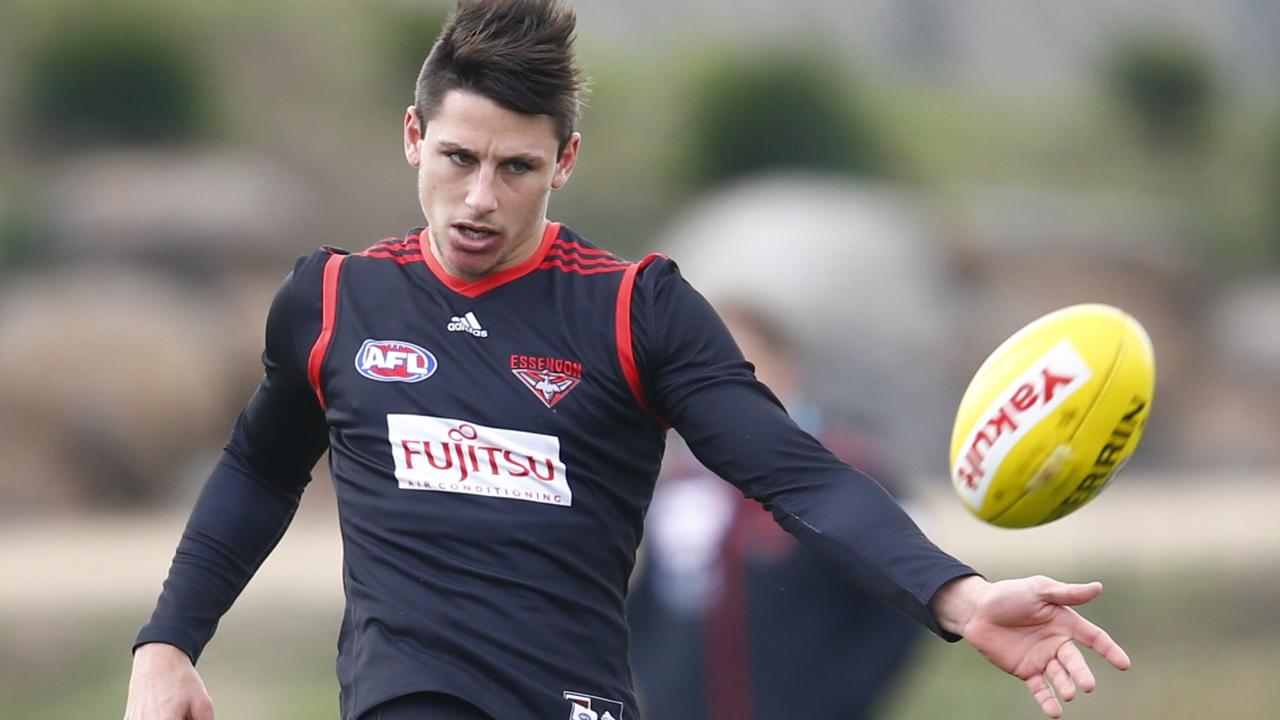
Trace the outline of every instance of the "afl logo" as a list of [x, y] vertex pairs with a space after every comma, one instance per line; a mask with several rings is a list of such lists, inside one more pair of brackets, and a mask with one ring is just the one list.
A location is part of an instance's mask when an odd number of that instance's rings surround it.
[[361, 375], [373, 380], [385, 382], [418, 382], [429, 377], [436, 371], [438, 364], [436, 358], [427, 350], [409, 342], [367, 339], [362, 345], [355, 359], [355, 367]]

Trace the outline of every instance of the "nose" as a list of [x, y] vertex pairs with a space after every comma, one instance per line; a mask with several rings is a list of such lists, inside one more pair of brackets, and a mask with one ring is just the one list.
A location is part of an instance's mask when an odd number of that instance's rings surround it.
[[494, 186], [496, 175], [494, 169], [481, 167], [479, 171], [475, 173], [465, 201], [468, 207], [474, 212], [479, 215], [487, 214], [496, 210], [498, 206], [496, 190]]

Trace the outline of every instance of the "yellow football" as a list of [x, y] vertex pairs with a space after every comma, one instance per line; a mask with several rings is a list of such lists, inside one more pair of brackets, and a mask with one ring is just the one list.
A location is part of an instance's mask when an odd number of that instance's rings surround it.
[[1155, 375], [1153, 347], [1146, 332], [1134, 318], [1115, 307], [1087, 303], [1058, 310], [1032, 322], [1001, 344], [979, 368], [960, 402], [951, 440], [950, 464], [952, 483], [966, 506], [979, 518], [994, 525], [1012, 528], [1036, 526], [1061, 518], [1086, 504], [1104, 488], [1127, 461], [1140, 440], [1151, 407]]

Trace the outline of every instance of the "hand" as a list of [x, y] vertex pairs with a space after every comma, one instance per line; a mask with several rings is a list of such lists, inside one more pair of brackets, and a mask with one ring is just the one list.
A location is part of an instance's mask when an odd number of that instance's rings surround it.
[[149, 643], [135, 650], [124, 720], [215, 720], [212, 701], [200, 677], [185, 652], [174, 646], [163, 643]]
[[1126, 670], [1131, 664], [1127, 654], [1104, 630], [1085, 619], [1069, 606], [1081, 605], [1098, 596], [1102, 590], [1102, 583], [1068, 584], [1041, 576], [990, 583], [978, 576], [968, 576], [948, 583], [937, 594], [930, 605], [943, 628], [962, 636], [993, 664], [1024, 681], [1045, 714], [1051, 718], [1060, 718], [1064, 712], [1060, 701], [1072, 701], [1077, 689], [1089, 694], [1096, 686], [1096, 681], [1076, 643], [1092, 648], [1117, 669]]

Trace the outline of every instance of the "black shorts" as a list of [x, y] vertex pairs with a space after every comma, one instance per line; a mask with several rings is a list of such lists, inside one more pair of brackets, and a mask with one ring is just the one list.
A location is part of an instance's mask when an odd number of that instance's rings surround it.
[[392, 699], [377, 706], [362, 715], [360, 720], [494, 720], [491, 716], [473, 705], [457, 697], [441, 693], [430, 692], [411, 694]]

